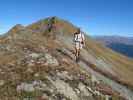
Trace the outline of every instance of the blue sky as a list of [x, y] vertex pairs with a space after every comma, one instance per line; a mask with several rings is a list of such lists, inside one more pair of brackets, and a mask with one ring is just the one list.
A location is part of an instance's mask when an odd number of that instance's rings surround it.
[[63, 19], [69, 20], [71, 22], [79, 27], [80, 27], [89, 34], [92, 35], [116, 35], [129, 36], [133, 36], [133, 0], [1, 0], [0, 3], [0, 33], [4, 33], [8, 31], [10, 28], [16, 24], [20, 24], [27, 25], [32, 23], [40, 19], [41, 19], [45, 18], [49, 16], [57, 16]]

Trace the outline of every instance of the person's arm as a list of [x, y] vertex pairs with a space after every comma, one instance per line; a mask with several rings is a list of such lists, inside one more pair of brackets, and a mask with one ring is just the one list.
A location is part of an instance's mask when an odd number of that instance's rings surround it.
[[84, 33], [82, 33], [82, 43], [85, 47], [85, 40]]
[[73, 42], [75, 42], [75, 34], [74, 32], [73, 38]]
[[85, 46], [85, 41], [84, 32], [83, 34], [83, 40]]

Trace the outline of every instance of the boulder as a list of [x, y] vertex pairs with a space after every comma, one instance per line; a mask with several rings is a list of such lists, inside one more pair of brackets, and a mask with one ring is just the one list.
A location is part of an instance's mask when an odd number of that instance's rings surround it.
[[47, 53], [45, 54], [46, 62], [45, 64], [51, 66], [58, 66], [59, 64], [60, 63], [56, 60], [58, 59], [56, 59], [52, 56], [49, 54]]

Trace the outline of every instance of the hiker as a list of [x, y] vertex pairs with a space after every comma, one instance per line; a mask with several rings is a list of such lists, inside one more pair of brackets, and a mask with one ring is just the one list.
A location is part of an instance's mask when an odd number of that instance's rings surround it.
[[80, 51], [83, 47], [85, 44], [85, 40], [83, 32], [82, 33], [79, 27], [75, 33], [74, 34], [75, 49], [75, 53], [76, 63], [79, 59]]
[[56, 29], [55, 25], [56, 21], [56, 17], [52, 17], [48, 19], [47, 30], [46, 32], [49, 33], [46, 35], [52, 39], [55, 39], [56, 37], [56, 33], [55, 35]]
[[55, 21], [55, 17], [53, 17], [49, 19], [48, 24], [48, 31], [51, 32], [54, 27]]

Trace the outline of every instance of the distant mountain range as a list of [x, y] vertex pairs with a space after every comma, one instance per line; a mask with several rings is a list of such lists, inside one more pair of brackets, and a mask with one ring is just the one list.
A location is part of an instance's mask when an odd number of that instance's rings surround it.
[[133, 37], [129, 37], [115, 36], [97, 36], [93, 38], [95, 38], [95, 39], [103, 43], [108, 47], [116, 51], [125, 55], [129, 57], [132, 57], [133, 59]]

